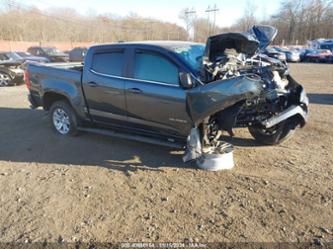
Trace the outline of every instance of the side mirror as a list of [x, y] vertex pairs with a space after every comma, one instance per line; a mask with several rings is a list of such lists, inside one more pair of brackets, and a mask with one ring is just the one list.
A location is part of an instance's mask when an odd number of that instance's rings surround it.
[[193, 84], [191, 75], [189, 73], [181, 72], [179, 74], [180, 82], [180, 86], [185, 89], [189, 89], [193, 87]]

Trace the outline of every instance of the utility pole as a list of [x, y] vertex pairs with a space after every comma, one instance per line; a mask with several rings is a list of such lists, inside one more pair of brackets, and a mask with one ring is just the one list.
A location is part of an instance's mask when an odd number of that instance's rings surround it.
[[192, 9], [187, 8], [186, 10], [185, 8], [185, 13], [184, 11], [186, 22], [186, 29], [189, 36], [190, 36], [190, 25], [192, 20], [191, 19], [196, 12], [192, 6]]
[[[216, 17], [216, 12], [217, 12], [220, 10], [218, 9], [216, 4], [215, 3], [213, 7], [208, 6], [207, 10], [205, 11], [208, 15], [209, 29], [209, 36], [212, 32], [214, 35], [215, 31]], [[213, 20], [212, 31], [211, 33], [210, 17], [210, 13], [213, 13]]]

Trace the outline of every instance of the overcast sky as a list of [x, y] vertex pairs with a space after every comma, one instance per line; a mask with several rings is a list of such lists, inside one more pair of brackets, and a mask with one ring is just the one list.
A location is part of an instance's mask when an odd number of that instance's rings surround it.
[[[212, 6], [216, 4], [219, 10], [216, 16], [217, 25], [224, 27], [232, 25], [243, 13], [248, 1], [249, 0], [166, 0], [140, 0], [136, 1], [132, 0], [120, 0], [116, 1], [108, 0], [15, 0], [15, 2], [24, 4], [25, 5], [34, 5], [41, 9], [46, 9], [52, 7], [67, 7], [75, 9], [81, 14], [94, 13], [96, 14], [111, 13], [121, 16], [125, 16], [130, 13], [135, 13], [141, 16], [154, 18], [179, 24], [184, 26], [183, 22], [178, 17], [181, 10], [186, 7], [193, 8], [196, 10], [198, 16], [203, 17], [207, 17], [205, 11], [209, 5]], [[251, 0], [256, 7], [256, 16], [259, 18], [267, 17], [274, 13], [278, 8], [281, 0]]]

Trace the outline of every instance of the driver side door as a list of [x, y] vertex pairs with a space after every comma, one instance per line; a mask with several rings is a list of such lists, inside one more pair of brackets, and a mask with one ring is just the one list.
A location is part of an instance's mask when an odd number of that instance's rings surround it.
[[137, 126], [164, 134], [176, 136], [187, 136], [191, 126], [191, 122], [186, 109], [186, 91], [179, 85], [179, 66], [164, 54], [154, 51], [139, 49], [133, 51], [134, 62], [131, 68], [130, 77], [125, 80], [125, 91], [128, 121]]

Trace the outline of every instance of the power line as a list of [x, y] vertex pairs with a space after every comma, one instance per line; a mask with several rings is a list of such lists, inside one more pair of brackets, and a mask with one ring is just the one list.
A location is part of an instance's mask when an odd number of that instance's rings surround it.
[[[207, 10], [205, 11], [208, 15], [208, 21], [210, 20], [209, 15], [210, 17], [210, 13], [213, 13], [213, 20], [212, 31], [213, 35], [215, 33], [216, 21], [216, 13], [220, 10], [218, 9], [216, 4], [215, 3], [213, 7], [208, 6]], [[209, 21], [209, 36], [211, 33], [211, 26]]]
[[186, 26], [186, 30], [189, 35], [190, 31], [190, 26], [192, 21], [191, 19], [196, 13], [195, 9], [192, 6], [192, 9], [187, 8], [186, 10], [185, 8], [184, 15], [185, 13]]

